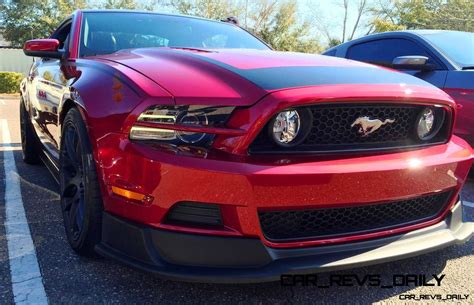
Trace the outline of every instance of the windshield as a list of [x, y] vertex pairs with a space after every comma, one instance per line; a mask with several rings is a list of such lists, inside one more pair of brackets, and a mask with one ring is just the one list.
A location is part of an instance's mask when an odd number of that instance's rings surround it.
[[84, 14], [80, 52], [80, 56], [89, 56], [112, 53], [121, 49], [159, 47], [200, 48], [235, 48], [258, 49], [269, 49], [266, 45], [255, 37], [237, 26], [231, 24], [188, 17], [153, 14], [149, 13], [95, 12], [89, 12]]
[[470, 67], [474, 66], [474, 33], [466, 32], [458, 32], [453, 31], [449, 32], [437, 32], [425, 34], [422, 34], [422, 36], [435, 46], [449, 58], [460, 66], [463, 67]]

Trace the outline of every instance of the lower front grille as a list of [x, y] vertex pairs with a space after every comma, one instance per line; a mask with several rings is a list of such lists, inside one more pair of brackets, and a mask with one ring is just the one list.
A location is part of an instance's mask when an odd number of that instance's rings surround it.
[[404, 200], [385, 203], [347, 207], [276, 211], [259, 211], [259, 218], [264, 235], [268, 240], [278, 242], [311, 239], [320, 239], [337, 237], [381, 231], [429, 221], [440, 215], [448, 207], [451, 191], [441, 193]]

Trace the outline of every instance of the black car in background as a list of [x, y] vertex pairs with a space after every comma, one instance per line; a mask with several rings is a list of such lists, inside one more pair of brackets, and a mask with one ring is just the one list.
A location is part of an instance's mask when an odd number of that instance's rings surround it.
[[327, 50], [323, 55], [341, 57], [388, 67], [413, 75], [431, 83], [447, 92], [460, 106], [455, 129], [455, 133], [466, 140], [474, 147], [474, 33], [454, 31], [430, 30], [415, 30], [411, 31], [399, 31], [380, 33], [367, 36], [345, 43]]

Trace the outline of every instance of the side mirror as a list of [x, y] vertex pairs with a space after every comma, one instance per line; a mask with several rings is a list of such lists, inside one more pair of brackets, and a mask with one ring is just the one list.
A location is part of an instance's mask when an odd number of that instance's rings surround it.
[[61, 59], [64, 53], [58, 50], [59, 46], [59, 41], [56, 39], [33, 39], [35, 40], [30, 40], [26, 42], [24, 46], [23, 51], [26, 56], [42, 57], [49, 58], [56, 58]]
[[395, 58], [392, 63], [392, 67], [396, 69], [405, 70], [420, 70], [425, 71], [434, 69], [433, 65], [426, 63], [429, 59], [428, 57], [415, 55], [416, 56], [400, 56]]

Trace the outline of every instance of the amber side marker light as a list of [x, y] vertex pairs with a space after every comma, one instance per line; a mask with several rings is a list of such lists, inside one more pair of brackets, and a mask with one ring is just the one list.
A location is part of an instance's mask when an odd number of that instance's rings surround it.
[[153, 197], [128, 190], [116, 186], [112, 186], [111, 189], [113, 193], [122, 197], [129, 199], [146, 203], [150, 203], [153, 201]]

